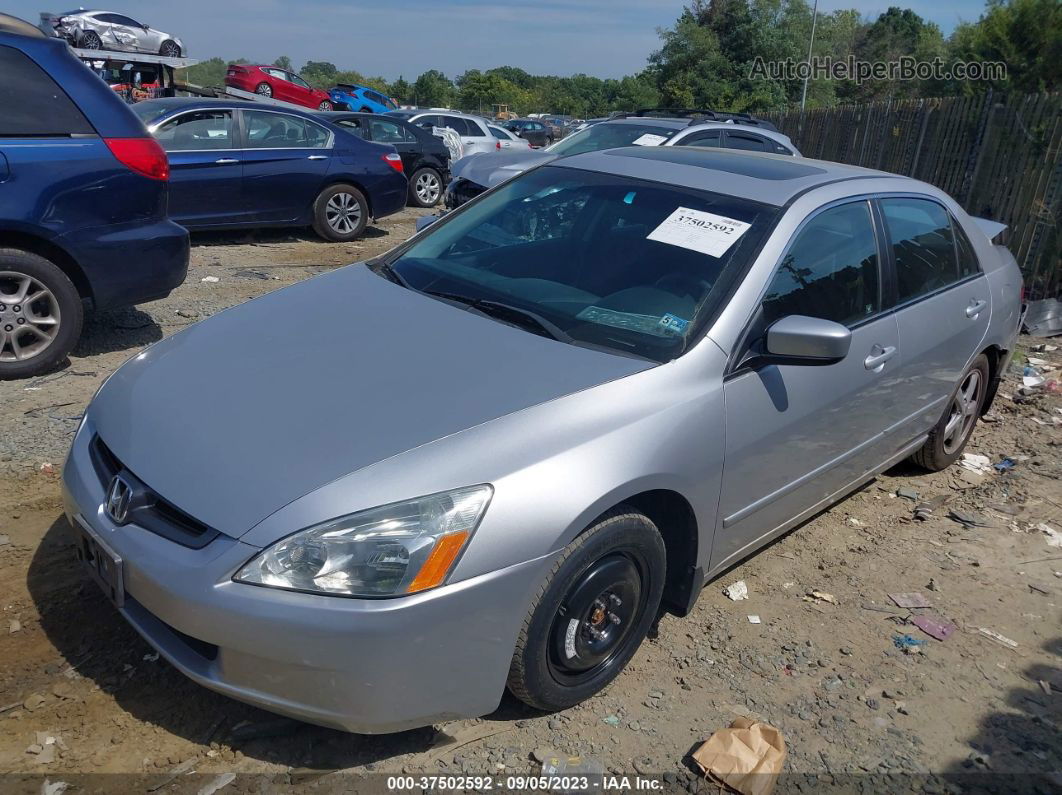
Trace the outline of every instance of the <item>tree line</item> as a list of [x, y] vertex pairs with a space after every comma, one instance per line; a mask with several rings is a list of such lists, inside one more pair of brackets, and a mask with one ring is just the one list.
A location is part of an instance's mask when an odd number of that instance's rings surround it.
[[[603, 79], [582, 73], [571, 76], [534, 75], [515, 66], [468, 70], [452, 79], [437, 69], [427, 70], [410, 83], [402, 75], [395, 81], [340, 68], [327, 61], [309, 61], [297, 72], [312, 85], [324, 88], [343, 82], [366, 85], [395, 98], [399, 103], [487, 112], [501, 104], [518, 113], [543, 112], [587, 118], [622, 110], [662, 106], [758, 112], [786, 109], [800, 102], [804, 86], [803, 76], [767, 80], [754, 68], [758, 62], [803, 64], [807, 59], [814, 15], [807, 0], [692, 0], [671, 27], [657, 30], [662, 43], [641, 72], [618, 79]], [[939, 73], [924, 79], [811, 79], [807, 88], [807, 107], [825, 107], [840, 103], [975, 93], [991, 89], [1024, 92], [1054, 91], [1062, 87], [1062, 3], [1057, 0], [989, 0], [979, 20], [958, 25], [950, 36], [908, 8], [892, 7], [873, 20], [852, 9], [818, 14], [811, 56], [819, 61], [895, 62], [902, 58], [940, 65]], [[184, 79], [196, 85], [221, 86], [227, 62], [213, 57], [185, 71]], [[1003, 79], [958, 80], [953, 75], [958, 62], [1004, 63], [1007, 73]], [[295, 72], [289, 58], [283, 55], [273, 63]]]

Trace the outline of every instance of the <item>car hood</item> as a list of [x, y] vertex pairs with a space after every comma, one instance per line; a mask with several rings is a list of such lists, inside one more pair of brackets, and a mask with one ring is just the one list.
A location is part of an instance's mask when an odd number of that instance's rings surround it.
[[157, 343], [121, 367], [103, 387], [88, 411], [94, 428], [114, 455], [138, 478], [182, 511], [230, 536], [239, 537], [271, 513], [311, 491], [369, 465], [511, 413], [652, 367], [649, 362], [573, 346], [526, 332], [399, 287], [361, 266], [351, 266], [273, 293], [228, 310]]
[[452, 177], [464, 179], [487, 188], [493, 187], [535, 166], [555, 160], [558, 156], [548, 152], [528, 150], [519, 150], [512, 152], [475, 154], [462, 158], [455, 163], [452, 169]]

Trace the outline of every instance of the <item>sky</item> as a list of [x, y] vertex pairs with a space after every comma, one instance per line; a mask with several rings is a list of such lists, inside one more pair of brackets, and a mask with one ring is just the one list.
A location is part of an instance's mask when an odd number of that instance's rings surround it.
[[[636, 73], [645, 66], [648, 55], [660, 45], [656, 28], [670, 26], [682, 11], [683, 0], [441, 0], [141, 0], [132, 3], [117, 0], [111, 5], [85, 7], [116, 11], [182, 38], [190, 57], [246, 58], [253, 62], [269, 62], [281, 55], [289, 56], [298, 69], [308, 60], [331, 61], [339, 67], [393, 80], [401, 75], [411, 80], [427, 69], [437, 68], [452, 78], [468, 69], [512, 65], [536, 74], [568, 75], [581, 72], [604, 78]], [[959, 21], [976, 21], [985, 6], [981, 0], [819, 0], [820, 12], [852, 7], [874, 18], [892, 4], [911, 8], [949, 34]], [[0, 9], [37, 24], [42, 9], [62, 13], [76, 6], [55, 3], [50, 7], [37, 0], [3, 0]]]

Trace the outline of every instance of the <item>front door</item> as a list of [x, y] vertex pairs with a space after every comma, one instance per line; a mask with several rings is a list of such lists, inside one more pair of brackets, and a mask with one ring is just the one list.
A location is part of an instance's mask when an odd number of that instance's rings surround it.
[[768, 326], [785, 316], [798, 315], [829, 319], [851, 328], [851, 350], [843, 361], [828, 365], [770, 364], [740, 368], [724, 381], [726, 425], [723, 483], [711, 567], [738, 559], [762, 538], [855, 480], [883, 460], [883, 432], [900, 412], [892, 391], [897, 369], [898, 331], [894, 316], [883, 311], [880, 255], [869, 201], [863, 200], [827, 208], [810, 217], [793, 238], [758, 309], [752, 336], [760, 340]]
[[161, 125], [154, 134], [167, 153], [170, 164], [169, 213], [172, 219], [184, 225], [197, 227], [238, 222], [245, 212], [241, 194], [242, 163], [234, 128], [233, 110], [198, 110], [182, 114]]
[[958, 224], [941, 204], [926, 198], [882, 197], [880, 205], [896, 276], [897, 319], [899, 324], [901, 361], [899, 384], [905, 404], [910, 406], [911, 413], [902, 427], [903, 435], [912, 438], [928, 431], [941, 417], [962, 373], [973, 356], [981, 350], [991, 315], [991, 291], [969, 243]]
[[324, 127], [301, 117], [277, 111], [242, 110], [245, 147], [241, 154], [243, 161], [243, 175], [242, 194], [244, 202], [253, 214], [253, 220], [265, 222], [290, 222], [308, 216], [313, 202], [323, 185], [332, 157], [332, 134]]

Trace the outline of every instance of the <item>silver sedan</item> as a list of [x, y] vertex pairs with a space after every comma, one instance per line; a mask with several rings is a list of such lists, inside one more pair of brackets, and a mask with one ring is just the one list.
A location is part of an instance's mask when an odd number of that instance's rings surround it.
[[181, 57], [187, 54], [181, 39], [137, 21], [125, 15], [114, 12], [97, 11], [78, 11], [56, 16], [42, 14], [42, 26], [46, 33], [52, 33], [66, 39], [75, 47], [81, 48], [156, 54], [168, 57]]
[[214, 316], [147, 348], [107, 380], [85, 413], [63, 472], [65, 504], [81, 555], [118, 610], [171, 664], [204, 686], [279, 713], [350, 731], [384, 732], [492, 712], [506, 690], [539, 709], [562, 710], [592, 696], [622, 673], [662, 608], [684, 616], [707, 581], [909, 456], [925, 470], [942, 470], [959, 458], [1014, 352], [1021, 311], [1021, 275], [1010, 252], [992, 242], [1002, 226], [976, 219], [931, 185], [895, 175], [787, 156], [675, 147], [635, 147], [576, 155], [526, 172], [432, 224], [385, 256], [289, 287]]

